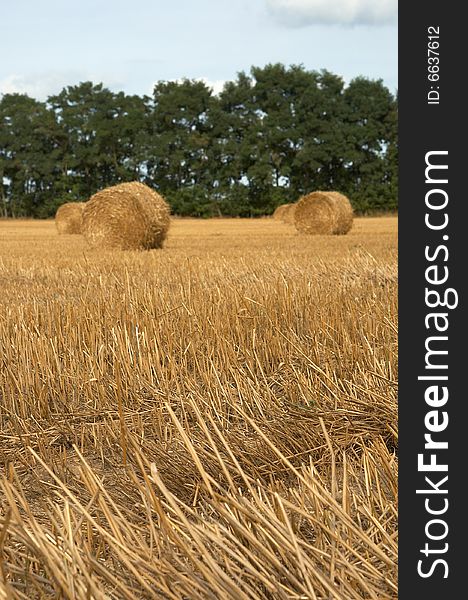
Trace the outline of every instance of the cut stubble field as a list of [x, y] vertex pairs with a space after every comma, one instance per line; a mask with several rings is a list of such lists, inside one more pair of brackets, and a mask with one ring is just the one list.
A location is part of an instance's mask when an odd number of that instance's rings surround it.
[[396, 599], [397, 587], [397, 217], [357, 218], [347, 236], [306, 236], [272, 219], [173, 219], [163, 250], [134, 252], [90, 250], [80, 235], [58, 235], [52, 221], [0, 221], [0, 599], [66, 598], [71, 600], [156, 598], [179, 599]]

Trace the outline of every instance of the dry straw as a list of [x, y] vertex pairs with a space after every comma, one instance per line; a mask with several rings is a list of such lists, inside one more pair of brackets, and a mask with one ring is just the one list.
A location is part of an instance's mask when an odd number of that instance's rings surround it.
[[282, 215], [282, 219], [284, 223], [294, 225], [295, 221], [295, 217], [296, 203], [292, 203], [294, 204], [288, 204], [285, 209]]
[[137, 182], [129, 182], [107, 188], [94, 194], [86, 204], [83, 216], [83, 233], [88, 242], [95, 247], [130, 249], [148, 249], [161, 248], [166, 237], [170, 222], [170, 209], [165, 200], [156, 192], [144, 184]]
[[83, 211], [85, 204], [78, 202], [72, 202], [70, 203], [66, 203], [60, 206], [57, 211], [55, 217], [55, 223], [59, 234], [80, 234], [82, 229], [82, 221]]
[[294, 224], [294, 220], [295, 204], [288, 203], [281, 205], [274, 211], [273, 216], [274, 219], [290, 224]]
[[281, 220], [283, 219], [283, 215], [286, 209], [289, 205], [290, 204], [282, 204], [276, 208], [272, 216], [276, 220]]
[[279, 205], [274, 211], [272, 215], [273, 218], [277, 220], [278, 220], [283, 209], [283, 205]]
[[350, 202], [348, 198], [342, 194], [333, 191], [329, 192], [316, 191], [304, 196], [297, 202], [294, 217], [294, 222], [297, 230], [302, 233], [311, 234], [336, 234], [340, 235], [348, 233], [352, 226], [353, 220], [353, 210]]

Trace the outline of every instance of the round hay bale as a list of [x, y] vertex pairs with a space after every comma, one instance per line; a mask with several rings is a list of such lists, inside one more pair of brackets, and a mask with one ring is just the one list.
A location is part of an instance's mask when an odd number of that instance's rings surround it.
[[352, 226], [353, 220], [353, 210], [350, 202], [348, 198], [342, 194], [333, 191], [329, 192], [315, 191], [304, 196], [296, 203], [294, 222], [297, 230], [302, 233], [309, 234], [329, 234], [342, 235], [348, 233]]
[[337, 223], [337, 227], [334, 233], [338, 235], [345, 235], [352, 229], [354, 214], [350, 200], [345, 195], [335, 191], [331, 191], [326, 193], [334, 200], [336, 209], [338, 213]]
[[144, 184], [137, 182], [129, 182], [107, 188], [94, 194], [86, 204], [83, 214], [83, 233], [88, 242], [95, 247], [129, 250], [161, 248], [166, 237], [170, 222], [170, 208], [162, 196]]
[[284, 204], [280, 204], [280, 205], [276, 207], [271, 216], [277, 221], [278, 221], [284, 209], [283, 208]]
[[55, 222], [57, 230], [59, 234], [80, 234], [82, 230], [82, 220], [85, 203], [79, 202], [69, 202], [61, 205], [57, 210], [55, 216]]
[[282, 215], [285, 209], [288, 205], [287, 204], [283, 204], [283, 205], [278, 206], [273, 213], [272, 216], [275, 220], [280, 220], [282, 219]]
[[284, 223], [294, 225], [295, 221], [295, 217], [296, 203], [292, 203], [287, 205], [283, 213], [282, 214], [282, 220]]

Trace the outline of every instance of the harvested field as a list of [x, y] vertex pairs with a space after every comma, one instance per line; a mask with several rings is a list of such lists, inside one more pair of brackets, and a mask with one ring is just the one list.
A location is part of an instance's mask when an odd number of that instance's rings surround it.
[[272, 219], [174, 219], [163, 249], [145, 252], [93, 249], [80, 237], [57, 237], [53, 221], [0, 221], [0, 344], [3, 360], [0, 376], [0, 553], [0, 598], [17, 599], [240, 599], [394, 600], [397, 596], [397, 218], [357, 218], [347, 236], [301, 236], [292, 227]]

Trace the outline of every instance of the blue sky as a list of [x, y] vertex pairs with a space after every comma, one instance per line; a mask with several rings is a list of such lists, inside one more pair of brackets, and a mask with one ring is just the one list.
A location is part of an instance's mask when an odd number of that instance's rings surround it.
[[151, 93], [154, 81], [184, 78], [204, 78], [218, 90], [224, 81], [235, 78], [237, 72], [272, 62], [303, 65], [310, 70], [327, 69], [341, 76], [347, 81], [359, 75], [382, 80], [393, 93], [397, 88], [397, 0], [105, 0], [0, 0], [3, 25], [0, 37], [0, 93], [23, 92], [40, 99], [86, 79], [102, 83], [114, 90], [143, 95]]

